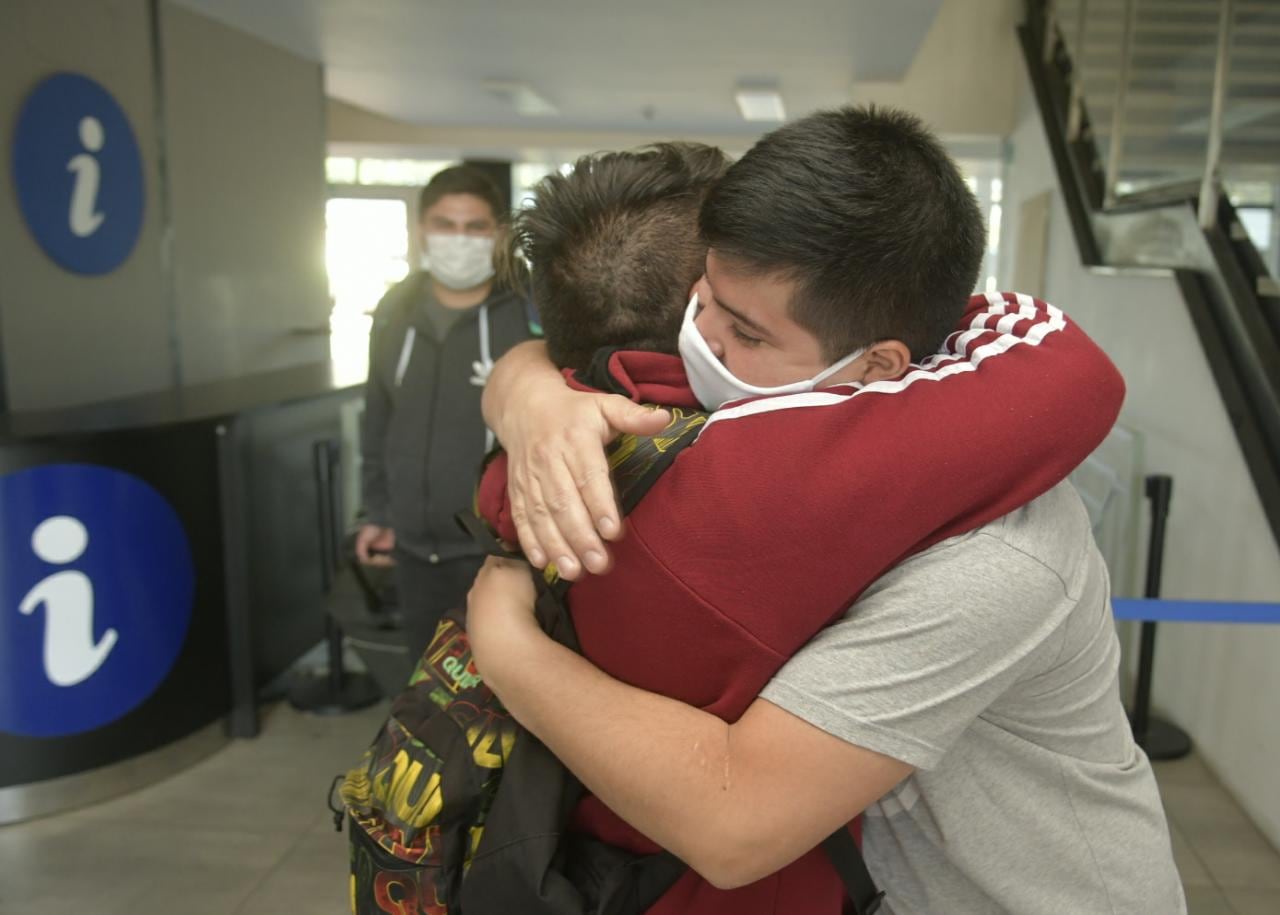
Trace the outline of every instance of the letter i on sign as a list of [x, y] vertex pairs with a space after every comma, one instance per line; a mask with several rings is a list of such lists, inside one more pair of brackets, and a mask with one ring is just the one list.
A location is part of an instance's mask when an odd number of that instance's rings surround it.
[[51, 75], [36, 86], [23, 103], [14, 129], [11, 162], [19, 206], [30, 235], [57, 265], [85, 277], [109, 274], [126, 262], [140, 236], [146, 213], [144, 162], [127, 115], [106, 88], [82, 74], [63, 72]]
[[[82, 571], [65, 569], [48, 576], [33, 587], [24, 598], [19, 608], [22, 615], [31, 615], [42, 605], [45, 609], [44, 663], [46, 674], [52, 684], [64, 687], [73, 686], [91, 677], [103, 663], [117, 643], [118, 635], [115, 629], [108, 629], [99, 640], [94, 638], [94, 597], [92, 581]], [[58, 516], [46, 520], [36, 528], [32, 538], [33, 550], [40, 559], [52, 565], [65, 566], [80, 558], [88, 547], [88, 534], [83, 524], [74, 517]]]
[[75, 235], [82, 238], [92, 235], [101, 225], [105, 217], [96, 209], [100, 178], [100, 166], [95, 154], [101, 151], [105, 143], [105, 134], [101, 122], [93, 116], [86, 116], [79, 122], [79, 138], [85, 152], [76, 155], [68, 162], [67, 169], [75, 175], [69, 210], [69, 225]]

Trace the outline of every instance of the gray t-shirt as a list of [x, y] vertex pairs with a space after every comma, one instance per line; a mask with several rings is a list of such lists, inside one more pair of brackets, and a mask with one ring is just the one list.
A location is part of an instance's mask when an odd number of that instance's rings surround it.
[[839, 738], [909, 763], [918, 770], [865, 812], [864, 847], [869, 869], [887, 895], [885, 911], [899, 915], [1158, 913], [1172, 915], [1187, 911], [1150, 762], [1133, 741], [1118, 692], [1119, 647], [1109, 603], [1109, 581], [1082, 503], [1065, 482], [1023, 508], [969, 534], [947, 540], [896, 567], [872, 585], [841, 620], [815, 637], [765, 688], [762, 697]]

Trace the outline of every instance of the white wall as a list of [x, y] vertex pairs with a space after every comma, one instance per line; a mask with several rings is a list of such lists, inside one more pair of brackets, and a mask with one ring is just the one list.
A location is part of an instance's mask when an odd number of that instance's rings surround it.
[[176, 6], [160, 3], [162, 61], [153, 56], [153, 25], [147, 0], [0, 0], [0, 123], [10, 130], [27, 95], [41, 80], [60, 70], [81, 72], [99, 81], [113, 94], [130, 119], [141, 152], [146, 200], [141, 234], [129, 258], [109, 275], [79, 276], [59, 267], [38, 247], [20, 216], [12, 184], [9, 137], [0, 142], [0, 359], [10, 408], [16, 411], [72, 406], [328, 359], [328, 290], [324, 267], [324, 100], [320, 67]]
[[[159, 172], [154, 85], [147, 4], [142, 0], [106, 0], [92, 5], [76, 0], [17, 0], [0, 4], [0, 172], [0, 325], [3, 330], [0, 366], [5, 375], [9, 407], [14, 410], [45, 409], [158, 390], [170, 385], [176, 373], [170, 342], [171, 328], [161, 256], [163, 227], [158, 200]], [[38, 246], [20, 213], [11, 175], [11, 132], [28, 93], [50, 75], [63, 70], [79, 72], [101, 83], [116, 99], [130, 121], [140, 150], [146, 199], [141, 232], [132, 253], [115, 271], [104, 275], [82, 276], [61, 268]]]
[[320, 66], [169, 2], [160, 7], [173, 231], [174, 299], [183, 383], [198, 384], [327, 359], [330, 302], [324, 264], [324, 101]]
[[903, 80], [891, 83], [855, 82], [851, 88], [849, 102], [871, 102], [904, 108], [918, 115], [938, 133], [949, 135], [1004, 136], [1012, 129], [1023, 70], [1015, 26], [1020, 21], [1023, 4], [1017, 0], [945, 0]]
[[[1060, 192], [1053, 191], [1044, 290], [1023, 290], [1045, 296], [1077, 320], [1105, 349], [1123, 373], [1129, 389], [1120, 421], [1143, 432], [1147, 473], [1169, 473], [1174, 480], [1162, 589], [1169, 598], [1280, 601], [1280, 550], [1268, 524], [1191, 320], [1172, 278], [1156, 275], [1106, 276], [1082, 269]], [[1280, 627], [1183, 624], [1160, 626], [1153, 697], [1160, 711], [1191, 734], [1198, 751], [1275, 845], [1280, 843], [1280, 722], [1272, 698], [1280, 693]], [[1022, 201], [1057, 186], [1041, 122], [1027, 90], [1011, 142], [1011, 158], [1007, 174], [1002, 279], [1008, 280], [1018, 236], [1017, 212]]]

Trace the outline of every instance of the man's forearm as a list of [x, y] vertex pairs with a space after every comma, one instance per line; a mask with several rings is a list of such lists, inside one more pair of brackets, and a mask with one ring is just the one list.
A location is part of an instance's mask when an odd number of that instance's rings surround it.
[[835, 737], [763, 699], [757, 699], [733, 725], [677, 700], [623, 684], [542, 633], [533, 615], [535, 590], [526, 565], [489, 559], [469, 594], [467, 623], [479, 671], [517, 720], [535, 734], [615, 813], [659, 845], [670, 850], [715, 886], [734, 887], [758, 880], [800, 857], [911, 773], [909, 765]]
[[536, 340], [523, 342], [512, 348], [497, 361], [487, 381], [482, 398], [482, 413], [487, 424], [502, 441], [504, 410], [515, 391], [541, 380], [559, 380], [559, 373], [548, 357], [545, 343]]
[[633, 827], [692, 866], [713, 883], [730, 883], [733, 848], [722, 840], [725, 835], [753, 836], [749, 807], [733, 797], [729, 744], [730, 726], [719, 718], [672, 699], [631, 687], [606, 675], [582, 657], [545, 637], [529, 645], [521, 664], [508, 666], [496, 680], [481, 672], [515, 718], [539, 737], [592, 792]]

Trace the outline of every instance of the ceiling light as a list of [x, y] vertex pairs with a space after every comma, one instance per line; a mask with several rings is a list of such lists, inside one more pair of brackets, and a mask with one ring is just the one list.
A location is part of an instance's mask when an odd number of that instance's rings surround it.
[[545, 117], [559, 114], [559, 109], [551, 102], [526, 83], [514, 80], [489, 79], [483, 82], [482, 87], [489, 94], [511, 104], [519, 115], [531, 117]]
[[782, 122], [786, 117], [783, 101], [776, 84], [740, 84], [736, 87], [734, 97], [744, 120], [751, 121]]

